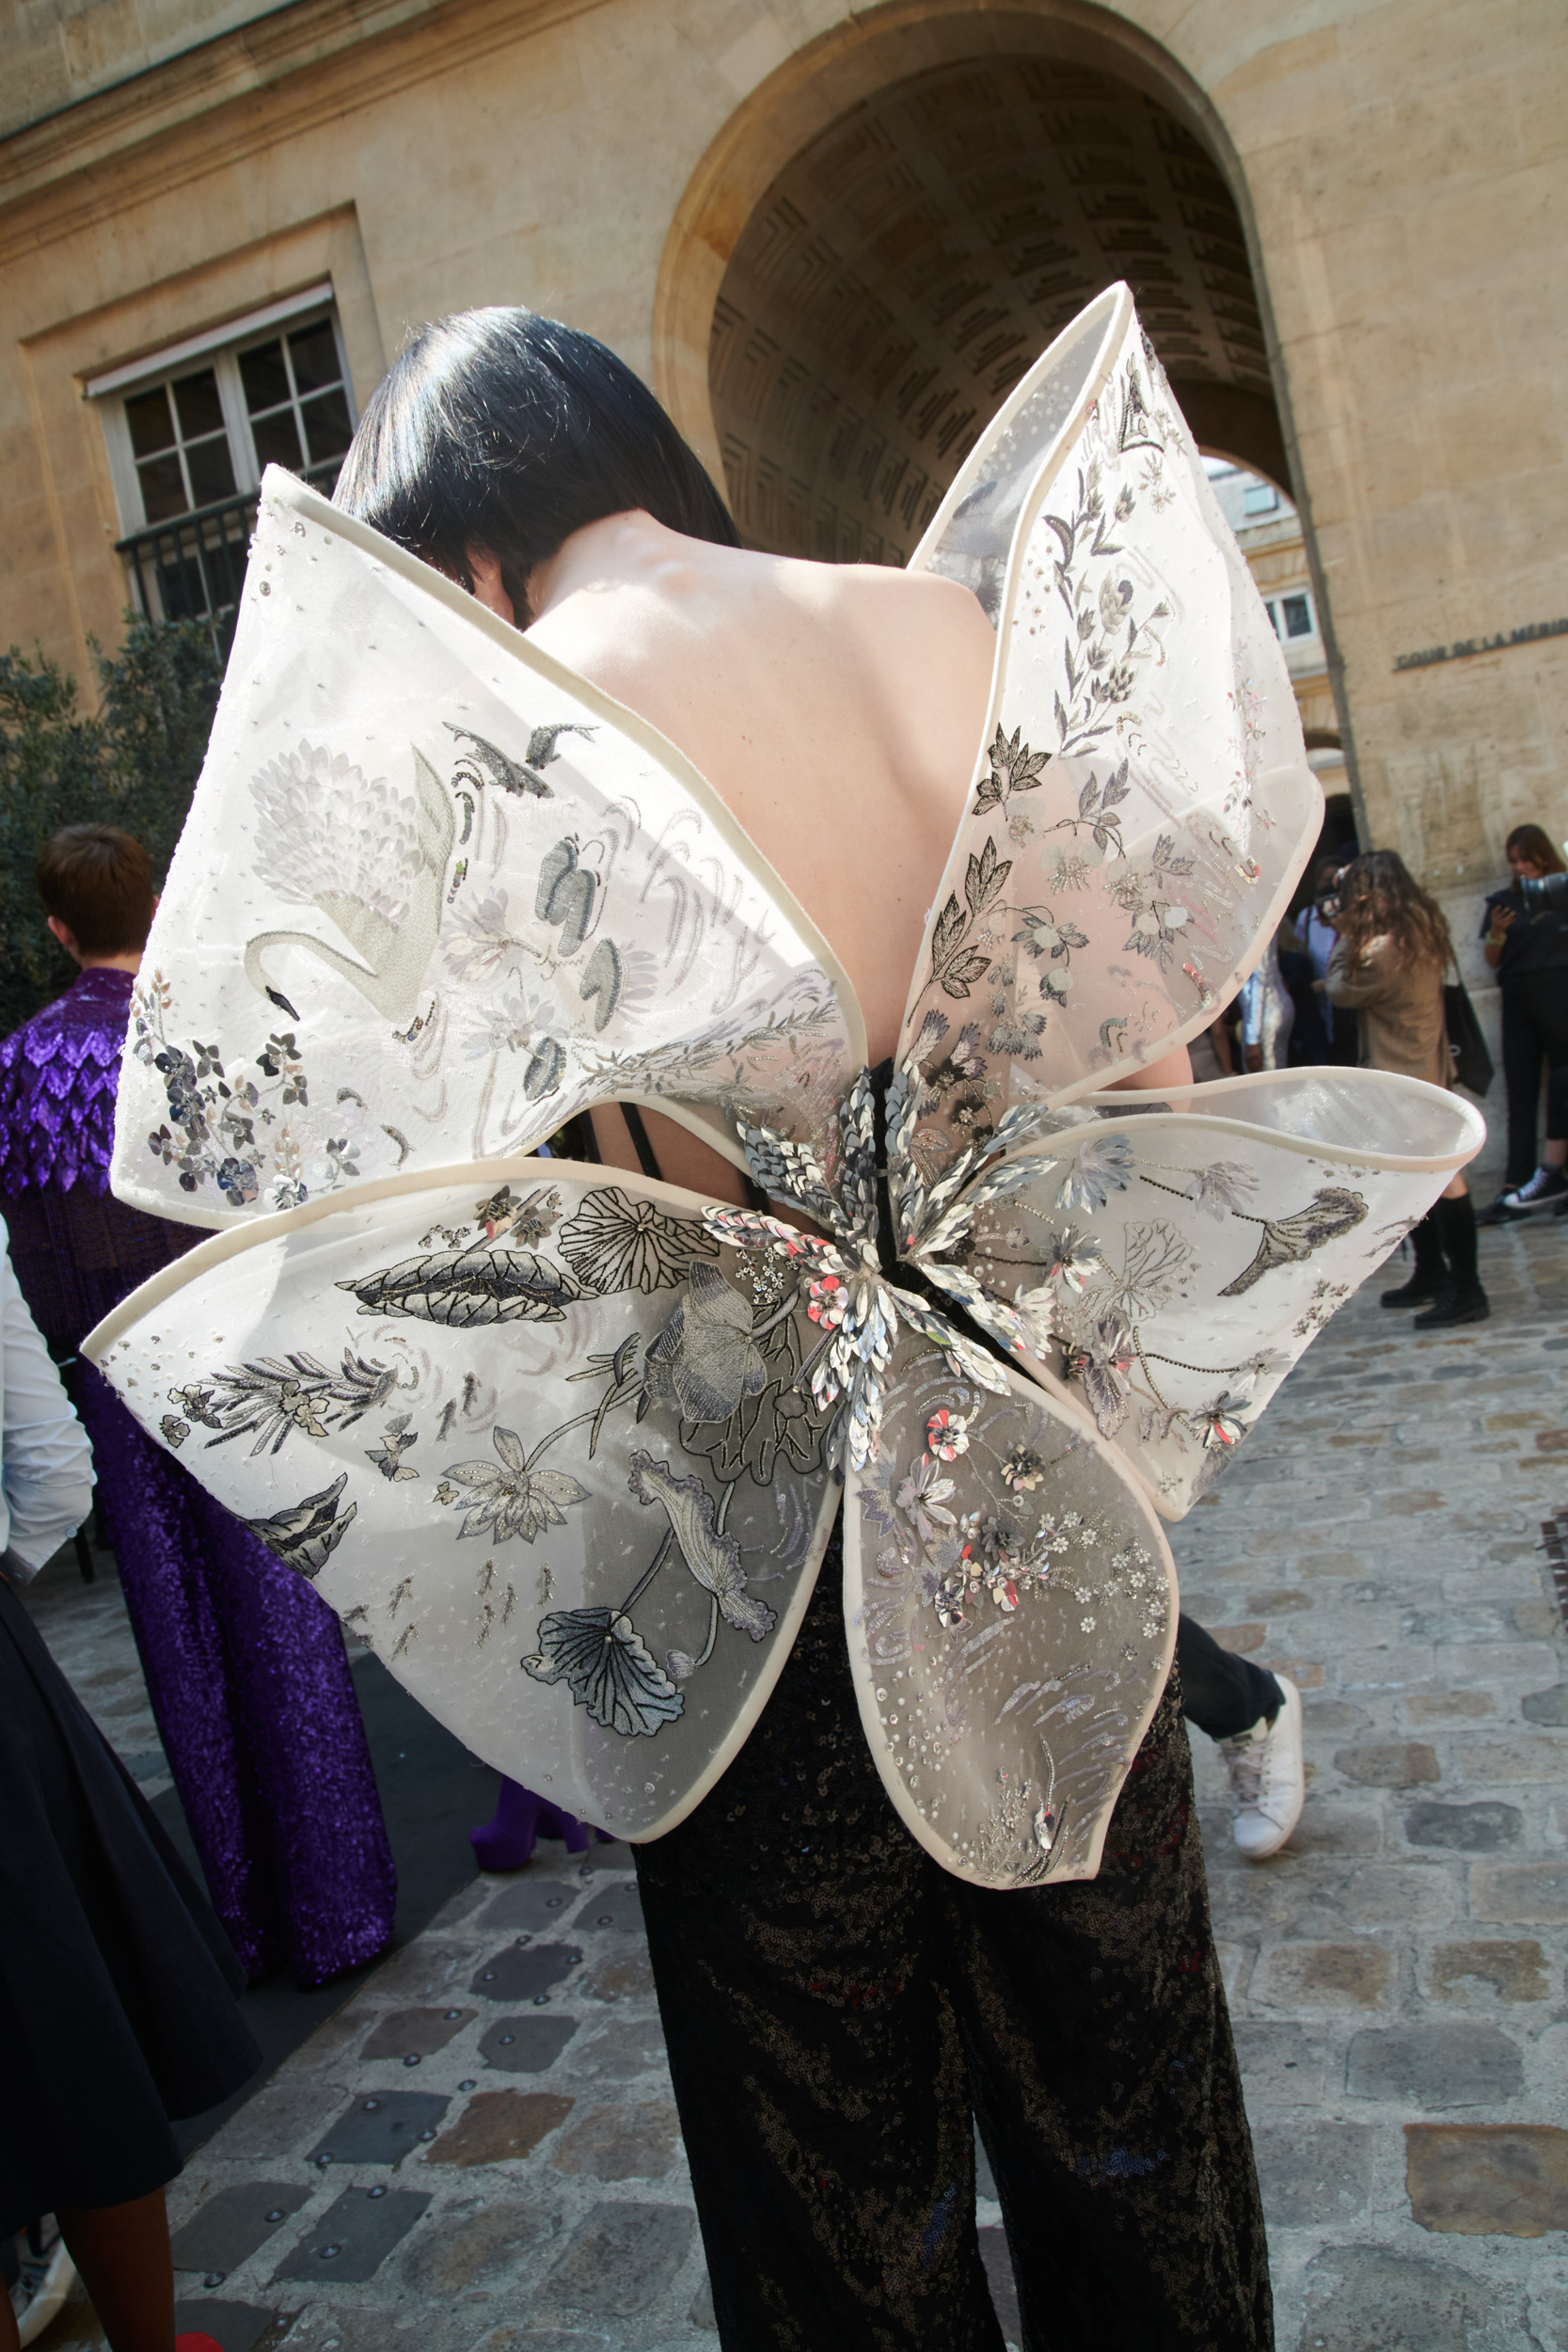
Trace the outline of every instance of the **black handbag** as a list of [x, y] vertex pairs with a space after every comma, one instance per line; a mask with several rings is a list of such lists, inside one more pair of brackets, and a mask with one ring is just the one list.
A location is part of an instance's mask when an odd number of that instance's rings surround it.
[[1461, 978], [1456, 977], [1444, 985], [1446, 1028], [1455, 1081], [1479, 1098], [1487, 1094], [1495, 1073], [1494, 1065], [1468, 993]]

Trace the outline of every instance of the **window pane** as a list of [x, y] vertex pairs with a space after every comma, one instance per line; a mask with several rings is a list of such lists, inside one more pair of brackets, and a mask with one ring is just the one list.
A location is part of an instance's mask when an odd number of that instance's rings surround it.
[[289, 399], [290, 391], [280, 339], [241, 354], [239, 364], [248, 410], [253, 415]]
[[1309, 602], [1306, 596], [1292, 596], [1281, 599], [1287, 637], [1297, 638], [1311, 634], [1313, 626]]
[[346, 451], [353, 437], [346, 399], [341, 389], [301, 405], [311, 464], [318, 464]]
[[297, 389], [301, 396], [341, 382], [341, 374], [335, 338], [330, 322], [324, 321], [292, 334], [289, 340]]
[[228, 440], [224, 434], [186, 447], [186, 461], [189, 471], [194, 504], [199, 507], [234, 495], [236, 485]]
[[167, 395], [162, 385], [125, 400], [125, 414], [135, 455], [139, 458], [172, 446], [175, 437]]
[[178, 380], [173, 388], [182, 438], [188, 441], [223, 429], [223, 418], [214, 372], [209, 368]]
[[1267, 601], [1265, 607], [1270, 623], [1277, 636], [1280, 632], [1280, 625], [1275, 604], [1272, 601]]
[[297, 430], [292, 409], [285, 408], [269, 417], [253, 421], [252, 429], [258, 463], [264, 468], [268, 464], [277, 464], [297, 472], [302, 462]]
[[149, 524], [189, 512], [190, 501], [187, 497], [178, 454], [171, 453], [165, 456], [142, 462], [137, 467], [146, 518]]
[[1263, 482], [1253, 482], [1243, 489], [1243, 511], [1248, 516], [1259, 516], [1277, 511], [1279, 504], [1279, 494], [1273, 485]]

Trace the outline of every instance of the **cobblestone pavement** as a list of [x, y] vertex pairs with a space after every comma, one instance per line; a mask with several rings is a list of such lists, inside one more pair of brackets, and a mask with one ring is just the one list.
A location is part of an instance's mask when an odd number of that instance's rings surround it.
[[[1568, 1682], [1540, 1523], [1568, 1502], [1568, 1225], [1552, 1222], [1482, 1237], [1496, 1319], [1481, 1328], [1421, 1338], [1363, 1296], [1319, 1341], [1222, 1486], [1173, 1536], [1186, 1605], [1233, 1647], [1275, 1662], [1304, 1688], [1311, 1779], [1307, 1811], [1289, 1851], [1259, 1867], [1233, 1854], [1218, 1754], [1195, 1736], [1201, 1818], [1270, 2222], [1281, 2352], [1568, 2352], [1568, 2014], [1563, 1970], [1568, 1936]], [[546, 1846], [526, 1872], [477, 1882], [366, 1982], [195, 2158], [169, 2195], [188, 2325], [206, 2324], [230, 2352], [705, 2352], [716, 2341], [626, 1850], [603, 1846], [582, 1867]], [[112, 1584], [73, 1594], [51, 1613], [50, 1637], [112, 1737], [157, 1769]], [[51, 2352], [101, 2342], [79, 2303], [49, 2331]], [[996, 2206], [980, 2206], [992, 2257], [1002, 2249]]]

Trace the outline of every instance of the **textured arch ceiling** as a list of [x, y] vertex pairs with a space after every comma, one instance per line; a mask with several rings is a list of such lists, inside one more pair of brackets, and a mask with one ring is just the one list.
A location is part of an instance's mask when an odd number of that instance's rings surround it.
[[1236, 206], [1214, 161], [1177, 119], [1141, 90], [1082, 67], [1022, 55], [945, 65], [892, 86], [853, 109], [801, 151], [768, 189], [744, 228], [722, 279], [712, 328], [710, 387], [732, 505], [747, 543], [803, 556], [903, 564], [912, 550], [963, 457], [1003, 397], [1063, 325], [1104, 286], [1125, 277], [1198, 438], [1284, 482], [1284, 460], [1253, 281]]

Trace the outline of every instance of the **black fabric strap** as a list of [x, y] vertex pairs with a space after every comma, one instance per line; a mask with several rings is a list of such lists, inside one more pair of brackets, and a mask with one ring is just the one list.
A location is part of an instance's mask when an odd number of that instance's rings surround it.
[[645, 1176], [657, 1181], [661, 1180], [661, 1171], [640, 1110], [631, 1103], [622, 1103], [620, 1107], [642, 1172]]

